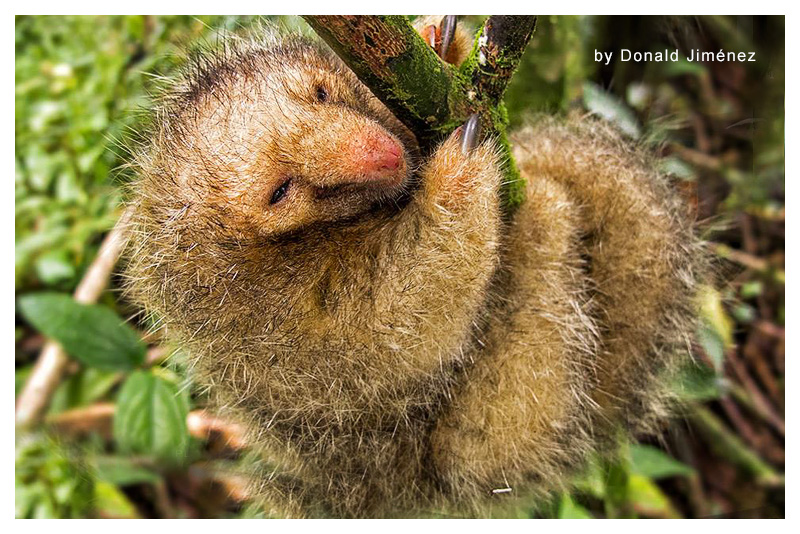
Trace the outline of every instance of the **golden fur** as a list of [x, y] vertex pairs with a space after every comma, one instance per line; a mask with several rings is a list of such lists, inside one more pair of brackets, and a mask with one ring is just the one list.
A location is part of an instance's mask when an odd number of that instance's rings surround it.
[[[547, 491], [561, 486], [586, 452], [602, 444], [617, 423], [632, 429], [658, 412], [659, 374], [682, 352], [694, 320], [689, 306], [698, 274], [698, 245], [677, 197], [645, 155], [599, 121], [540, 119], [512, 136], [516, 159], [527, 184], [527, 199], [511, 222], [502, 222], [498, 197], [502, 175], [491, 139], [464, 155], [457, 131], [422, 162], [412, 136], [359, 82], [339, 60], [319, 44], [293, 37], [272, 37], [257, 43], [229, 43], [226, 49], [196, 61], [187, 78], [172, 89], [156, 113], [150, 145], [137, 159], [139, 173], [130, 202], [134, 209], [127, 271], [129, 292], [192, 357], [198, 381], [208, 387], [218, 405], [249, 424], [253, 439], [273, 464], [259, 480], [264, 502], [281, 515], [386, 516], [443, 508], [476, 514], [496, 489]], [[402, 147], [402, 163], [365, 187], [356, 175], [364, 164], [353, 145], [381, 148], [396, 142]], [[266, 201], [288, 175], [293, 179], [288, 199], [274, 204]], [[314, 100], [321, 83], [328, 98]]]

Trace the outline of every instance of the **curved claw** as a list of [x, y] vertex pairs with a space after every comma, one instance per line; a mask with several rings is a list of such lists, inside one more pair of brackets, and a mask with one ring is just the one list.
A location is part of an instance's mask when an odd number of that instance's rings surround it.
[[440, 37], [439, 46], [436, 50], [441, 59], [445, 59], [451, 44], [452, 44], [455, 34], [457, 23], [457, 19], [455, 15], [448, 15], [443, 17], [439, 25], [440, 29]]
[[479, 114], [472, 114], [463, 127], [461, 134], [461, 145], [462, 151], [466, 156], [477, 147], [479, 143], [481, 131], [481, 126]]

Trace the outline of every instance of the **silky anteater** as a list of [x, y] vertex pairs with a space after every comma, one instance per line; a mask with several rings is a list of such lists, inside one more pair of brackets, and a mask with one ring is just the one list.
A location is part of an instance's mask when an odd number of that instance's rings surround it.
[[[446, 509], [475, 515], [494, 493], [545, 492], [560, 488], [587, 451], [602, 447], [620, 426], [634, 432], [663, 412], [661, 376], [686, 350], [694, 323], [692, 300], [701, 270], [701, 247], [681, 201], [646, 151], [631, 145], [605, 123], [589, 118], [538, 118], [511, 136], [514, 155], [527, 184], [526, 199], [510, 221], [501, 216], [499, 192], [503, 178], [495, 141], [479, 137], [473, 124], [458, 129], [428, 157], [421, 157], [413, 136], [322, 43], [265, 30], [259, 38], [230, 38], [219, 50], [197, 57], [156, 108], [148, 145], [136, 158], [138, 173], [129, 202], [134, 212], [127, 270], [129, 293], [192, 358], [197, 382], [207, 387], [220, 409], [245, 422], [273, 469], [255, 479], [263, 503], [278, 515], [387, 516]], [[468, 41], [460, 28], [444, 57], [458, 64], [468, 51]], [[441, 30], [427, 18], [417, 26], [434, 46], [440, 46]]]

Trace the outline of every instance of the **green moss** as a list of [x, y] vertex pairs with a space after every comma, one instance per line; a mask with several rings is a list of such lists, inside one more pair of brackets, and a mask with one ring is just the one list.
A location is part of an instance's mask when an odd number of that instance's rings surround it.
[[[520, 173], [517, 167], [511, 151], [511, 147], [505, 129], [498, 134], [497, 141], [499, 146], [504, 156], [504, 168], [505, 180], [502, 186], [501, 191], [503, 206], [503, 210], [507, 217], [511, 217], [526, 199], [526, 182]], [[504, 105], [499, 107], [504, 109]]]

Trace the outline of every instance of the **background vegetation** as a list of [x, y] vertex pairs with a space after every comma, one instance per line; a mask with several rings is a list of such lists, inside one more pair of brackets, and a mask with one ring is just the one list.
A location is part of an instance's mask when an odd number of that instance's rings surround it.
[[[585, 110], [607, 117], [638, 142], [651, 144], [688, 199], [717, 257], [717, 286], [707, 289], [700, 304], [705, 323], [692, 350], [695, 361], [675, 379], [675, 391], [685, 402], [679, 417], [664, 427], [662, 437], [621, 444], [612, 458], [593, 461], [570, 494], [558, 495], [548, 502], [497, 502], [492, 514], [504, 517], [782, 517], [784, 513], [784, 58], [784, 17], [575, 17], [541, 16], [538, 28], [506, 97], [512, 123], [519, 124], [528, 113]], [[121, 185], [128, 179], [125, 145], [161, 79], [185, 61], [187, 49], [203, 41], [214, 42], [217, 30], [251, 26], [253, 19], [233, 17], [18, 17], [15, 27], [15, 286], [16, 292], [15, 381], [18, 394], [47, 338], [58, 340], [74, 361], [52, 400], [44, 423], [16, 432], [16, 517], [234, 517], [260, 514], [249, 502], [236, 468], [249, 459], [237, 427], [203, 412], [203, 394], [191, 387], [179, 355], [165, 360], [170, 350], [154, 337], [142, 337], [135, 310], [120, 296], [117, 276], [96, 306], [79, 305], [69, 296], [97, 253], [100, 242], [120, 214]], [[690, 63], [685, 53], [696, 50], [756, 51], [755, 63]], [[619, 62], [619, 49], [644, 50], [680, 49], [683, 61], [658, 63]], [[607, 66], [594, 61], [594, 50], [615, 51], [615, 60]], [[282, 24], [310, 32], [300, 19], [286, 17]]]

